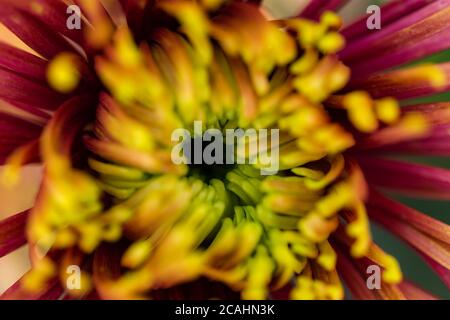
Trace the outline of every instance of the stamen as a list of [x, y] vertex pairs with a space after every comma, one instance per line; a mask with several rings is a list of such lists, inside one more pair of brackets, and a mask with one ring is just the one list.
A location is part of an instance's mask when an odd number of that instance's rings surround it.
[[50, 85], [56, 90], [62, 93], [68, 93], [74, 90], [78, 85], [80, 80], [79, 63], [78, 57], [73, 54], [67, 53], [63, 53], [54, 58], [49, 64], [47, 72], [47, 78]]

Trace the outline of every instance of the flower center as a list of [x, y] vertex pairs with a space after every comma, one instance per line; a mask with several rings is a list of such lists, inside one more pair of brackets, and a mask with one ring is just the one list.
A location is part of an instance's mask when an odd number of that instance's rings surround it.
[[[297, 276], [298, 285], [291, 295], [298, 298], [308, 292], [319, 298], [340, 298], [344, 294], [335, 271], [336, 255], [327, 240], [342, 220], [337, 214], [344, 209], [353, 212], [344, 218], [355, 242], [352, 248], [355, 255], [362, 256], [371, 239], [362, 202], [364, 187], [360, 182], [356, 165], [346, 162], [342, 152], [354, 145], [354, 138], [343, 126], [333, 120], [324, 105], [325, 100], [345, 86], [349, 77], [349, 70], [334, 55], [345, 43], [336, 31], [340, 25], [339, 18], [328, 11], [319, 22], [297, 19], [269, 22], [254, 5], [233, 1], [217, 10], [196, 1], [157, 1], [155, 5], [164, 17], [155, 21], [170, 21], [167, 25], [153, 26], [147, 38], [138, 45], [127, 27], [118, 28], [110, 38], [106, 33], [107, 46], [95, 59], [95, 69], [105, 88], [100, 95], [94, 123], [87, 125], [77, 107], [91, 110], [83, 100], [63, 106], [46, 129], [43, 138], [44, 160], [47, 172], [39, 200], [29, 230], [31, 239], [49, 248], [68, 249], [65, 261], [80, 260], [69, 248], [79, 248], [86, 255], [94, 254], [93, 271], [106, 269], [102, 242], [126, 243], [125, 250], [118, 244], [112, 252], [120, 258], [107, 262], [126, 272], [121, 275], [96, 276], [96, 285], [116, 296], [133, 297], [205, 278], [225, 284], [246, 298], [258, 299], [267, 297], [269, 290], [281, 289]], [[229, 143], [219, 142], [211, 149], [198, 135], [188, 139], [181, 145], [191, 150], [181, 154], [193, 156], [192, 162], [174, 161], [173, 151], [179, 141], [172, 136], [178, 130], [193, 130], [197, 121], [205, 128], [256, 130], [257, 151], [271, 151], [265, 154], [250, 152], [242, 154], [235, 141], [230, 144], [236, 147], [233, 153], [228, 151]], [[347, 108], [358, 124], [360, 100], [370, 109], [373, 121], [360, 127], [373, 130], [378, 122], [371, 98], [360, 94], [343, 101], [341, 96], [331, 101], [338, 113]], [[59, 137], [63, 136], [74, 142], [74, 127], [84, 131], [84, 145], [89, 152], [87, 170], [75, 170], [68, 146]], [[260, 130], [265, 130], [268, 142], [261, 148]], [[52, 272], [46, 269], [33, 276], [39, 280]], [[71, 77], [60, 89], [69, 89], [77, 77]], [[66, 133], [61, 123], [76, 123]], [[271, 175], [264, 175], [262, 170], [273, 169], [271, 164], [277, 164]], [[235, 163], [226, 163], [231, 154], [235, 157]]]
[[229, 172], [233, 170], [236, 165], [232, 163], [227, 163], [227, 159], [234, 159], [234, 146], [226, 145], [223, 135], [221, 141], [205, 142], [202, 136], [189, 139], [186, 143], [188, 144], [187, 150], [184, 155], [189, 161], [189, 166], [188, 176], [195, 177], [207, 182], [213, 179], [224, 180]]

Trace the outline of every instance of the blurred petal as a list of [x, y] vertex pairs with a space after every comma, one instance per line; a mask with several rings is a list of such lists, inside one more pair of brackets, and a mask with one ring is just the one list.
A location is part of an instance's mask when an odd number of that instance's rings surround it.
[[349, 0], [331, 0], [327, 1], [319, 0], [311, 0], [304, 10], [300, 13], [299, 17], [315, 20], [319, 18], [325, 11], [336, 11], [345, 4]]
[[[396, 0], [387, 3], [381, 7], [381, 12], [382, 24], [383, 28], [384, 28], [396, 22], [401, 18], [409, 14], [414, 12], [423, 7], [431, 2], [431, 0]], [[342, 33], [348, 41], [352, 41], [352, 42], [361, 37], [367, 37], [367, 21], [368, 15], [366, 15], [346, 27], [342, 31]], [[375, 30], [374, 30], [371, 32], [380, 32]]]
[[33, 140], [37, 139], [41, 132], [42, 128], [37, 125], [33, 124], [29, 122], [13, 116], [5, 114], [0, 112], [0, 164], [3, 164], [9, 155], [17, 148], [28, 143]]
[[450, 199], [450, 170], [442, 168], [438, 168], [420, 164], [377, 157], [362, 156], [358, 158], [361, 166], [368, 181], [374, 185], [405, 194], [428, 197], [435, 199]]
[[450, 244], [450, 226], [442, 222], [432, 218], [401, 203], [390, 199], [386, 197], [374, 190], [371, 190], [368, 203], [369, 207], [374, 207], [382, 211], [384, 214], [392, 216], [399, 219], [434, 238], [444, 242]]
[[25, 234], [25, 228], [28, 215], [28, 211], [24, 211], [24, 212], [17, 214], [2, 221], [0, 221], [0, 258], [15, 250], [26, 243]]
[[[448, 16], [450, 0], [438, 0], [420, 9], [401, 19], [397, 19], [395, 23], [388, 25], [383, 25], [382, 29], [374, 33], [370, 33], [359, 40], [350, 43], [339, 55], [344, 61], [353, 63], [369, 55], [376, 54], [393, 46], [403, 46], [411, 41], [416, 43], [423, 40], [423, 36], [427, 36], [430, 32], [424, 32], [423, 28], [426, 28], [430, 23], [442, 21], [438, 19], [444, 19], [443, 22]], [[417, 31], [417, 36], [411, 35], [411, 30]], [[441, 28], [445, 28], [446, 24], [438, 25]], [[438, 32], [442, 29], [437, 29], [436, 32]], [[402, 5], [406, 1], [401, 1]], [[432, 26], [431, 30], [436, 28]], [[410, 4], [404, 4], [407, 6]], [[365, 30], [367, 32], [367, 26]]]
[[54, 279], [45, 284], [45, 286], [40, 290], [36, 292], [31, 292], [24, 288], [21, 282], [22, 282], [23, 277], [1, 295], [0, 296], [0, 300], [56, 300], [61, 297], [64, 291], [57, 279]]
[[9, 29], [34, 50], [45, 58], [52, 58], [60, 52], [63, 51], [75, 51], [73, 47], [57, 32], [46, 25], [41, 21], [32, 15], [24, 11], [8, 6], [2, 6], [0, 9], [0, 21]]
[[405, 241], [411, 246], [440, 266], [444, 270], [450, 270], [450, 248], [449, 244], [427, 235], [405, 222], [387, 215], [378, 209], [370, 208], [369, 213], [372, 219], [379, 223], [388, 230]]
[[360, 89], [365, 90], [371, 94], [374, 98], [379, 98], [388, 96], [396, 98], [400, 100], [430, 95], [435, 93], [442, 92], [450, 89], [450, 63], [443, 63], [432, 65], [422, 65], [405, 69], [391, 71], [379, 74], [371, 74], [367, 77], [352, 82], [346, 90], [353, 89]]
[[401, 290], [408, 300], [437, 300], [438, 298], [410, 282], [405, 280], [400, 284], [399, 285], [400, 290]]
[[66, 99], [63, 95], [59, 94], [52, 90], [43, 82], [38, 82], [17, 74], [17, 73], [4, 69], [0, 68], [0, 82], [3, 84], [0, 87], [0, 99], [3, 99], [9, 102], [29, 105], [35, 108], [40, 108], [48, 110], [54, 109]]

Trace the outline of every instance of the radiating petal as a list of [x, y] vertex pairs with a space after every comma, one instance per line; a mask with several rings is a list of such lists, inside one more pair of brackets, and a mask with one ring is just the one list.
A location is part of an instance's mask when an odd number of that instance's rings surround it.
[[[382, 27], [385, 28], [396, 22], [400, 19], [408, 15], [429, 4], [433, 0], [397, 0], [386, 3], [388, 4], [381, 6], [381, 19]], [[347, 26], [341, 31], [347, 40], [347, 41], [352, 42], [362, 37], [366, 37], [368, 32], [367, 27], [367, 21], [369, 14], [367, 14], [356, 21]], [[374, 30], [370, 31], [375, 33], [380, 31]]]
[[417, 250], [422, 254], [433, 260], [436, 263], [446, 270], [450, 270], [450, 245], [425, 234], [407, 223], [391, 216], [387, 215], [382, 211], [376, 208], [371, 207], [369, 210], [369, 214], [372, 219], [379, 223], [385, 228], [408, 243], [411, 246]]
[[[378, 54], [385, 49], [401, 47], [410, 42], [418, 42], [429, 34], [435, 28], [434, 32], [442, 31], [438, 27], [445, 28], [446, 24], [438, 23], [440, 21], [446, 21], [445, 18], [448, 17], [450, 0], [440, 0], [434, 1], [430, 4], [391, 24], [383, 27], [380, 31], [371, 34], [367, 34], [366, 28], [366, 35], [359, 40], [350, 43], [340, 54], [342, 61], [354, 63], [359, 60], [364, 60], [368, 56]], [[431, 30], [426, 29], [430, 24]], [[431, 26], [434, 22], [436, 22], [435, 26]]]
[[0, 300], [56, 300], [60, 298], [64, 292], [64, 290], [56, 278], [45, 284], [45, 286], [40, 290], [36, 292], [31, 292], [24, 288], [22, 282], [23, 276], [0, 296]]
[[0, 41], [0, 67], [4, 68], [37, 81], [45, 81], [46, 67], [47, 61], [34, 55], [14, 47]]
[[410, 195], [422, 196], [437, 199], [450, 199], [450, 170], [420, 164], [377, 157], [363, 156], [358, 157], [361, 166], [368, 181], [374, 185]]
[[378, 74], [371, 74], [367, 77], [355, 80], [351, 82], [346, 90], [354, 90], [358, 89], [367, 91], [375, 98], [379, 98], [389, 96], [401, 100], [430, 95], [435, 93], [447, 91], [450, 87], [450, 63], [444, 63], [432, 65], [422, 65], [405, 69], [396, 70]]
[[68, 5], [62, 1], [46, 0], [35, 0], [31, 1], [27, 0], [5, 0], [2, 2], [7, 2], [7, 5], [20, 9], [38, 19], [43, 23], [47, 25], [50, 29], [55, 30], [72, 40], [80, 44], [82, 43], [82, 29], [89, 27], [81, 20], [81, 29], [69, 29], [67, 26], [67, 20], [69, 16], [67, 12]]
[[319, 0], [311, 0], [304, 10], [300, 13], [299, 17], [306, 18], [314, 20], [319, 18], [321, 14], [328, 10], [331, 11], [335, 11], [339, 9], [341, 7], [345, 5], [348, 0], [331, 0], [327, 1]]
[[405, 280], [400, 284], [398, 285], [400, 289], [409, 301], [410, 300], [437, 300], [438, 298], [424, 290], [418, 287], [412, 283], [406, 280]]
[[[412, 42], [397, 48], [389, 48], [385, 54], [379, 54], [372, 58], [367, 58], [357, 63], [350, 63], [349, 65], [352, 71], [352, 76], [354, 79], [367, 77], [367, 75], [374, 74], [381, 71], [429, 56], [433, 54], [450, 48], [450, 26], [446, 26], [448, 27], [439, 33], [432, 35], [427, 34], [425, 39]], [[450, 8], [449, 10], [449, 17], [450, 15]]]
[[40, 134], [42, 128], [36, 125], [26, 121], [10, 115], [5, 114], [0, 112], [0, 164], [4, 164], [5, 161], [15, 149], [32, 141], [36, 139]]
[[0, 98], [10, 102], [16, 102], [22, 104], [26, 104], [38, 108], [49, 110], [53, 110], [63, 102], [66, 98], [66, 97], [53, 91], [44, 83], [35, 81], [11, 71], [0, 68], [0, 83], [3, 83], [0, 87]]
[[372, 189], [370, 193], [368, 204], [369, 208], [374, 207], [380, 210], [385, 214], [401, 220], [428, 235], [446, 243], [450, 245], [450, 226], [442, 222], [432, 218], [399, 202], [390, 199], [384, 196], [380, 193]]
[[2, 23], [30, 47], [45, 58], [52, 58], [60, 52], [65, 51], [75, 52], [75, 49], [56, 31], [47, 26], [41, 21], [29, 13], [8, 5], [0, 7], [0, 22]]
[[450, 288], [450, 269], [443, 266], [434, 260], [426, 254], [422, 253], [420, 254], [423, 258], [428, 264], [437, 274], [448, 288]]
[[15, 250], [26, 243], [25, 234], [25, 230], [26, 222], [28, 215], [28, 210], [21, 213], [12, 216], [0, 222], [0, 257], [4, 256], [9, 253]]
[[377, 296], [376, 292], [368, 289], [366, 282], [361, 276], [359, 272], [352, 262], [352, 258], [349, 258], [341, 249], [337, 249], [337, 246], [334, 247], [338, 254], [337, 265], [337, 269], [340, 275], [343, 279], [346, 285], [349, 289], [355, 299], [364, 300], [374, 300], [381, 299]]

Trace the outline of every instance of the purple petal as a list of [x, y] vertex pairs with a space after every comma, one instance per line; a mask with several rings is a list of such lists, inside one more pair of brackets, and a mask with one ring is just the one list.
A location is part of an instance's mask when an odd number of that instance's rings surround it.
[[14, 8], [10, 5], [5, 5], [0, 7], [0, 21], [30, 47], [45, 58], [50, 59], [57, 55], [59, 53], [65, 51], [76, 52], [74, 48], [58, 33], [58, 30], [53, 30], [34, 16], [24, 11]]
[[409, 195], [421, 196], [434, 199], [450, 199], [450, 170], [419, 164], [370, 156], [358, 156], [359, 163], [369, 183], [381, 187], [397, 192]]
[[[359, 60], [363, 60], [372, 55], [377, 55], [385, 49], [393, 46], [398, 47], [410, 42], [415, 42], [428, 34], [423, 35], [423, 28], [426, 28], [427, 22], [424, 26], [422, 21], [428, 18], [433, 27], [440, 26], [432, 23], [437, 16], [432, 15], [444, 9], [446, 15], [450, 5], [450, 0], [437, 0], [425, 7], [405, 17], [375, 33], [366, 36], [355, 42], [349, 44], [339, 55], [342, 60], [346, 63], [354, 63]], [[418, 25], [421, 26], [419, 34], [421, 38], [411, 37], [411, 33], [414, 35], [412, 28]]]
[[25, 228], [28, 215], [28, 210], [10, 217], [0, 222], [0, 258], [4, 256], [17, 249], [26, 243], [25, 232]]
[[[428, 4], [434, 0], [397, 0], [389, 3], [381, 7], [381, 24], [383, 28], [384, 28], [413, 12], [414, 12]], [[365, 15], [353, 23], [343, 29], [341, 33], [343, 34], [349, 43], [350, 43], [361, 37], [367, 36], [368, 31], [367, 26], [367, 21], [368, 15]], [[379, 32], [378, 30], [373, 30], [374, 33]]]
[[54, 91], [45, 83], [36, 81], [20, 75], [12, 71], [0, 68], [0, 83], [2, 84], [0, 87], [0, 99], [4, 99], [4, 100], [32, 106], [35, 108], [39, 108], [47, 110], [55, 110], [66, 98], [66, 97]]
[[335, 11], [344, 5], [349, 0], [311, 0], [305, 9], [300, 13], [299, 17], [315, 20], [319, 19], [322, 13], [326, 11]]

